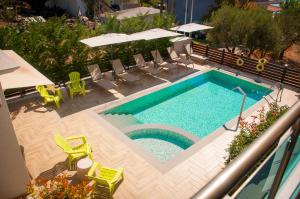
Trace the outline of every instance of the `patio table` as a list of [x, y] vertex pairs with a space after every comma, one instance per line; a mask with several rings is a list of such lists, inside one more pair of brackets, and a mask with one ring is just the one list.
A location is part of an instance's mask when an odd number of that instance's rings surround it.
[[86, 180], [87, 178], [86, 176], [89, 170], [92, 166], [93, 165], [93, 161], [91, 159], [87, 158], [84, 158], [80, 160], [77, 163], [77, 175], [78, 179], [82, 180]]

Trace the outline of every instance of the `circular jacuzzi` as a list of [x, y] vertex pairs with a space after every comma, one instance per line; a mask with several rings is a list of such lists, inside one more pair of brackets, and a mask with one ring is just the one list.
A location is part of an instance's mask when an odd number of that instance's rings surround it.
[[141, 146], [144, 150], [152, 154], [156, 158], [163, 162], [165, 162], [169, 160], [195, 143], [194, 141], [185, 136], [180, 133], [175, 132], [170, 130], [157, 128], [146, 128], [142, 129], [138, 129], [127, 132], [125, 134], [137, 144]]

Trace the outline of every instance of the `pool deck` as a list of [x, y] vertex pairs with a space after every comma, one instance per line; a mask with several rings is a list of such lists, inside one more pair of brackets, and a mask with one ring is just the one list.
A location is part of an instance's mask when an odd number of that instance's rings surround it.
[[[124, 180], [120, 185], [114, 194], [114, 198], [145, 198], [165, 199], [169, 198], [176, 199], [190, 198], [195, 193], [224, 168], [224, 157], [226, 157], [226, 149], [236, 133], [232, 131], [227, 131], [221, 134], [199, 149], [195, 151], [187, 158], [166, 172], [162, 172], [156, 168], [120, 139], [110, 132], [106, 125], [101, 124], [90, 115], [90, 111], [101, 105], [105, 106], [117, 100], [134, 95], [138, 95], [146, 91], [155, 90], [194, 73], [201, 71], [203, 72], [215, 68], [212, 64], [207, 65], [195, 65], [195, 69], [188, 69], [182, 68], [175, 73], [165, 72], [158, 78], [156, 78], [138, 71], [133, 72], [141, 76], [141, 80], [135, 85], [127, 85], [121, 83], [119, 87], [113, 91], [109, 92], [99, 87], [92, 85], [87, 85], [87, 93], [85, 97], [81, 96], [76, 96], [72, 101], [64, 91], [65, 100], [60, 109], [54, 109], [53, 106], [42, 106], [41, 102], [39, 97], [27, 98], [8, 103], [11, 112], [11, 116], [19, 144], [23, 147], [26, 164], [30, 173], [34, 178], [38, 176], [49, 177], [57, 174], [64, 169], [64, 163], [66, 159], [66, 155], [55, 145], [53, 138], [53, 134], [58, 132], [65, 136], [69, 136], [75, 134], [83, 134], [87, 136], [88, 140], [92, 145], [94, 159], [106, 166], [115, 168], [124, 167]], [[293, 105], [297, 99], [295, 92], [286, 88], [283, 93], [281, 104]], [[266, 106], [266, 102], [260, 104]]]

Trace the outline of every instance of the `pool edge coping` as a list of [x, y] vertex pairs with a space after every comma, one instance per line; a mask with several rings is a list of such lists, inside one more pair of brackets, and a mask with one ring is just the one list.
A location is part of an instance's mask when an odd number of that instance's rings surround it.
[[[124, 142], [125, 142], [127, 146], [136, 153], [147, 162], [158, 170], [162, 173], [166, 173], [176, 166], [181, 164], [198, 151], [212, 141], [221, 135], [227, 132], [235, 133], [230, 128], [237, 122], [239, 115], [233, 118], [218, 128], [202, 139], [198, 141], [190, 147], [178, 154], [173, 158], [165, 163], [161, 162], [146, 151], [140, 146], [135, 143], [120, 129], [116, 127], [99, 115], [102, 112], [128, 102], [157, 91], [189, 79], [208, 72], [214, 70], [246, 81], [252, 83], [256, 85], [262, 86], [268, 89], [269, 84], [264, 82], [259, 83], [250, 78], [239, 75], [238, 76], [231, 72], [227, 71], [221, 71], [215, 68], [211, 68], [206, 70], [196, 72], [178, 80], [174, 82], [167, 82], [141, 91], [117, 100], [100, 105], [89, 109], [90, 113], [96, 120], [100, 121], [102, 125], [104, 124], [108, 130], [112, 132]], [[249, 117], [252, 114], [260, 107], [261, 107], [268, 102], [263, 98], [243, 112], [243, 118]], [[276, 90], [273, 90], [270, 94], [274, 98]], [[226, 130], [224, 126], [228, 128]]]

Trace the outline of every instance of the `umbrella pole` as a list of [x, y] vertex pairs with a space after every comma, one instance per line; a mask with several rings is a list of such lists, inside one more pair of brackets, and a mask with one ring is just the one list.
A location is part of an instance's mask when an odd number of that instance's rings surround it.
[[155, 55], [156, 53], [155, 62], [155, 67], [158, 67], [157, 61], [158, 57], [156, 56], [158, 56], [158, 52], [156, 51], [158, 51], [157, 44], [157, 39], [155, 42], [156, 48]]
[[111, 49], [110, 52], [111, 50], [111, 60], [113, 60], [113, 52], [112, 45], [110, 45]]
[[[114, 61], [113, 60], [113, 49], [111, 44], [110, 47], [111, 61]], [[112, 70], [113, 80], [116, 80], [116, 75], [114, 69]], [[113, 62], [111, 62], [111, 63], [112, 63]]]

